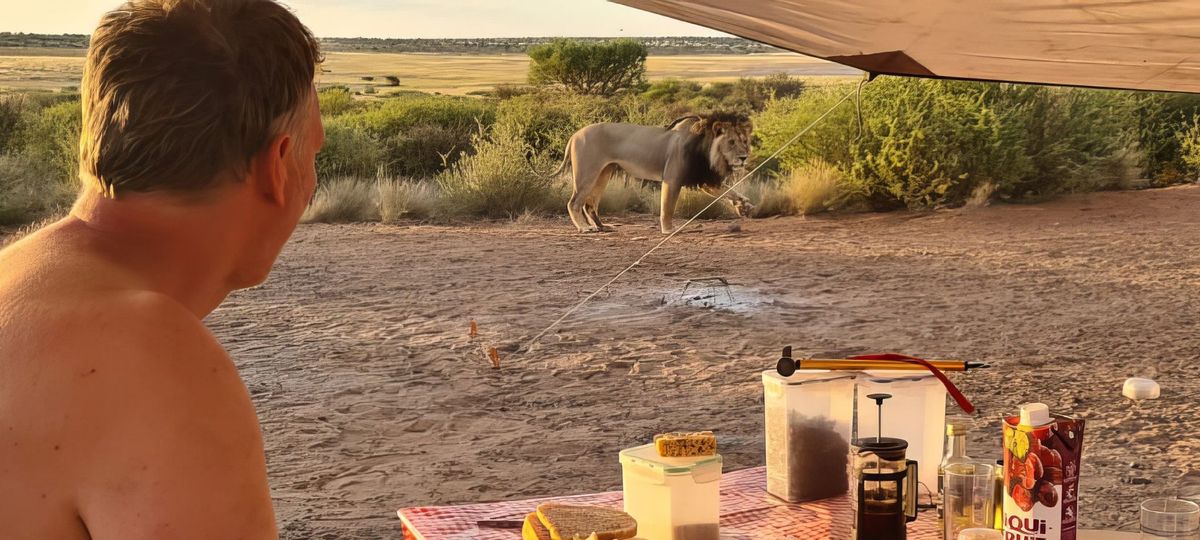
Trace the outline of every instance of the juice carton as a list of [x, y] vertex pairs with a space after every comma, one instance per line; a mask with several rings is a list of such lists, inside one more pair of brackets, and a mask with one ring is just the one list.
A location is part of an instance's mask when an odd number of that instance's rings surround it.
[[1079, 469], [1082, 452], [1083, 421], [1062, 416], [1052, 416], [1047, 406], [1040, 403], [1022, 404], [1020, 415], [1007, 417], [1004, 422], [1004, 509], [1003, 528], [1005, 540], [1076, 540]]

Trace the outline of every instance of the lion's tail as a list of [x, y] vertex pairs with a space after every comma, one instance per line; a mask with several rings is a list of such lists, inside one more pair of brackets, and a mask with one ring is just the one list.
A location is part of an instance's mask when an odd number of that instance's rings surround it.
[[537, 171], [532, 161], [533, 151], [531, 150], [526, 153], [526, 161], [530, 169], [535, 175], [552, 178], [557, 178], [565, 172], [571, 160], [572, 148], [570, 141], [568, 141], [564, 153], [563, 160], [557, 169], [547, 175], [544, 175]]

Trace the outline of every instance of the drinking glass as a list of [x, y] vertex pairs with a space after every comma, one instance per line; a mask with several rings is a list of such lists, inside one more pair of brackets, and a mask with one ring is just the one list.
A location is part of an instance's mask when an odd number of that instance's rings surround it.
[[991, 528], [994, 518], [994, 495], [995, 484], [992, 464], [968, 462], [948, 465], [944, 470], [943, 497], [944, 530], [943, 535], [944, 540], [958, 540], [960, 531], [972, 528]]
[[1200, 506], [1193, 502], [1187, 500], [1172, 498], [1154, 498], [1142, 502], [1140, 513], [1141, 534], [1142, 540], [1200, 540]]

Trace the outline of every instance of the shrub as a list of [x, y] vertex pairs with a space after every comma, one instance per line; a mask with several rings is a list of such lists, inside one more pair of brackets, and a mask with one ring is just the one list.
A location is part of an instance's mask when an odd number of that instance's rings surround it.
[[1180, 131], [1176, 135], [1180, 150], [1180, 159], [1186, 168], [1187, 173], [1193, 178], [1200, 176], [1200, 118], [1194, 118]]
[[[1084, 90], [962, 82], [882, 78], [862, 90], [862, 136], [853, 104], [842, 105], [797, 143], [781, 152], [778, 163], [787, 171], [819, 157], [846, 173], [843, 183], [844, 193], [861, 197], [877, 209], [901, 207], [920, 208], [962, 204], [979, 185], [991, 181], [1001, 197], [1033, 198], [1068, 191], [1099, 189], [1119, 184], [1125, 165], [1125, 108], [1119, 93]], [[851, 87], [840, 85], [806, 90], [800, 97], [771, 101], [755, 119], [757, 132], [763, 144], [756, 150], [759, 155], [775, 150], [849, 91]]]
[[378, 208], [372, 183], [361, 179], [346, 177], [341, 177], [324, 183], [318, 188], [313, 200], [302, 217], [303, 222], [323, 222], [328, 223], [369, 221], [378, 218]]
[[620, 121], [623, 112], [613, 101], [595, 96], [571, 95], [560, 95], [541, 93], [515, 97], [500, 103], [496, 112], [496, 125], [519, 133], [524, 143], [537, 151], [550, 151], [552, 157], [561, 158], [567, 140], [578, 129], [595, 122]]
[[647, 213], [651, 207], [650, 199], [660, 197], [657, 189], [645, 187], [640, 180], [630, 178], [623, 174], [617, 174], [610, 180], [600, 201], [598, 210], [602, 217], [606, 215], [624, 216], [630, 213]]
[[[673, 78], [666, 78], [652, 82], [647, 89], [640, 96], [647, 101], [668, 104], [680, 103], [691, 99], [701, 93], [706, 88], [700, 83], [695, 81]], [[728, 86], [728, 82], [723, 84]]]
[[[698, 219], [724, 219], [737, 217], [730, 204], [726, 201], [718, 201], [706, 210], [704, 208], [714, 201], [714, 197], [707, 193], [699, 190], [689, 188], [682, 190], [676, 204], [674, 215], [674, 226], [678, 227], [704, 209]], [[659, 215], [661, 206], [661, 193], [657, 190], [647, 190], [647, 205], [650, 214]]]
[[455, 161], [467, 147], [472, 135], [480, 125], [491, 126], [495, 117], [495, 105], [489, 101], [469, 98], [418, 96], [405, 96], [386, 100], [366, 110], [345, 115], [346, 122], [362, 128], [382, 142], [386, 155], [384, 164], [389, 171], [405, 176], [416, 177], [433, 176]]
[[353, 176], [368, 177], [374, 174], [382, 166], [386, 165], [386, 153], [383, 144], [363, 128], [345, 121], [341, 117], [325, 121], [325, 143], [316, 158], [316, 168], [318, 177], [321, 181], [339, 176]]
[[526, 51], [530, 58], [529, 81], [535, 85], [560, 85], [575, 93], [610, 96], [623, 91], [637, 89], [645, 84], [645, 63], [648, 49], [640, 43], [630, 39], [619, 39], [601, 43], [587, 43], [566, 39], [559, 39], [548, 43], [531, 47]]
[[398, 179], [380, 178], [377, 183], [380, 220], [385, 223], [391, 223], [403, 218], [418, 219], [430, 219], [434, 216], [440, 194], [435, 184], [404, 179]]
[[791, 202], [774, 181], [756, 179], [745, 182], [742, 194], [751, 200], [754, 205], [752, 218], [761, 218], [774, 216], [787, 215], [791, 214]]
[[21, 136], [24, 140], [22, 152], [34, 163], [38, 165], [40, 173], [44, 175], [44, 181], [56, 183], [66, 183], [73, 187], [77, 184], [79, 143], [82, 118], [80, 102], [76, 99], [48, 106], [37, 113], [32, 113], [30, 118], [25, 121]]
[[512, 99], [512, 98], [538, 92], [538, 88], [534, 86], [513, 84], [508, 83], [496, 85], [490, 95], [502, 100]]
[[334, 86], [320, 91], [318, 94], [319, 108], [323, 116], [330, 117], [341, 115], [356, 109], [355, 101], [348, 87], [342, 86]]
[[1124, 95], [1129, 105], [1134, 140], [1140, 153], [1139, 162], [1146, 176], [1152, 178], [1158, 186], [1182, 181], [1187, 167], [1182, 157], [1184, 151], [1178, 133], [1187, 129], [1189, 124], [1200, 114], [1200, 95], [1188, 94], [1130, 92]]
[[29, 223], [64, 211], [71, 205], [76, 193], [75, 182], [50, 180], [46, 175], [47, 169], [24, 154], [10, 154], [0, 155], [0, 225], [7, 225]]
[[19, 132], [22, 125], [22, 120], [28, 107], [26, 97], [21, 94], [5, 94], [0, 96], [0, 154], [4, 154], [22, 143]]
[[[528, 149], [520, 133], [510, 126], [497, 125], [490, 134], [481, 129], [473, 138], [474, 154], [462, 157], [448, 170], [437, 178], [442, 191], [443, 213], [451, 215], [513, 218], [527, 211], [551, 211], [566, 205], [561, 184], [555, 186], [556, 180], [533, 173], [525, 156]], [[543, 154], [537, 154], [532, 157], [536, 170], [548, 170], [554, 163]]]
[[781, 191], [788, 203], [789, 213], [805, 215], [827, 211], [833, 207], [838, 197], [843, 178], [842, 172], [832, 165], [821, 160], [815, 160], [794, 169], [782, 182]]
[[393, 75], [389, 75], [384, 77], [387, 83], [386, 86], [400, 86], [400, 77]]

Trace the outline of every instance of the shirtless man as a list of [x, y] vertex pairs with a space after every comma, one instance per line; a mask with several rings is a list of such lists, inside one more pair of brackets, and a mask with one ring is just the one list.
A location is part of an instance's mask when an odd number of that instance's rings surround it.
[[133, 0], [103, 17], [91, 40], [82, 87], [81, 193], [69, 216], [0, 251], [0, 539], [260, 539], [277, 537], [260, 430], [252, 403], [232, 361], [201, 322], [231, 291], [263, 282], [316, 187], [314, 159], [324, 139], [312, 80], [319, 55], [316, 41], [294, 16], [272, 0]]

